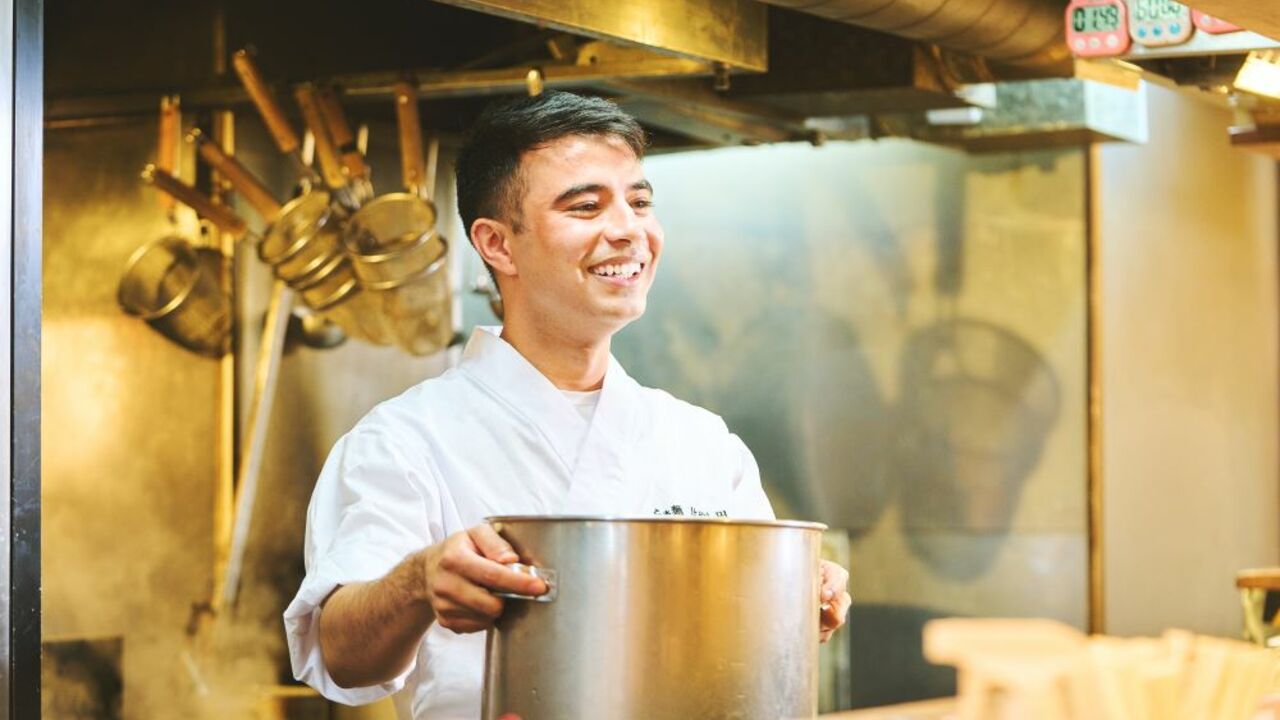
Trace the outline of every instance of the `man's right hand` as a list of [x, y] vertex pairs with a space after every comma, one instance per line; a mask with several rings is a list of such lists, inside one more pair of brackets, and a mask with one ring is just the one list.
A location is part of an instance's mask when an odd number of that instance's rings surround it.
[[492, 591], [538, 596], [548, 590], [543, 580], [511, 570], [505, 565], [519, 560], [513, 549], [490, 525], [482, 524], [450, 536], [441, 542], [411, 554], [380, 580], [340, 586], [322, 604], [324, 611], [319, 618], [320, 647], [324, 663], [335, 683], [341, 687], [365, 687], [389, 681], [405, 671], [418, 651], [423, 635], [434, 621], [455, 633], [477, 632], [491, 627], [502, 611], [503, 603]]
[[435, 619], [441, 626], [457, 633], [470, 633], [485, 630], [492, 626], [503, 610], [503, 602], [493, 591], [535, 596], [548, 592], [544, 580], [511, 570], [507, 565], [520, 560], [513, 549], [489, 524], [481, 524], [452, 535], [442, 542], [425, 549], [420, 556], [426, 597], [432, 608]]

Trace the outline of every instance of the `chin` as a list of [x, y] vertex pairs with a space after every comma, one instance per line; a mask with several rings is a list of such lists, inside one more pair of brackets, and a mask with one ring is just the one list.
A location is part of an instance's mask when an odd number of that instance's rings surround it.
[[630, 304], [624, 307], [614, 307], [605, 309], [601, 314], [602, 319], [609, 324], [612, 332], [617, 332], [632, 322], [640, 318], [645, 313], [646, 305], [643, 301], [637, 304]]

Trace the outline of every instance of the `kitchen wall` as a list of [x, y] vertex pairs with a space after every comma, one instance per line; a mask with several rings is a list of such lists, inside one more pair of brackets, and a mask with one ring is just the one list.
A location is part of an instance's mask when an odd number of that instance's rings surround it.
[[[218, 362], [177, 347], [141, 321], [125, 315], [116, 304], [116, 286], [128, 256], [142, 243], [172, 232], [207, 245], [193, 217], [185, 211], [171, 227], [151, 190], [137, 179], [142, 165], [154, 158], [155, 124], [132, 120], [99, 127], [54, 129], [46, 132], [43, 377], [43, 630], [46, 641], [122, 638], [123, 718], [274, 717], [266, 711], [289, 672], [280, 614], [302, 578], [301, 548], [306, 505], [314, 478], [334, 441], [374, 404], [447, 367], [457, 352], [416, 359], [394, 350], [351, 342], [332, 350], [314, 350], [291, 342], [282, 364], [238, 606], [200, 634], [187, 633], [193, 603], [208, 601], [213, 581], [213, 525], [216, 477]], [[271, 276], [246, 246], [238, 270], [241, 358], [239, 363], [242, 427]], [[283, 195], [293, 183], [255, 119], [238, 131], [239, 156]], [[390, 190], [399, 174], [389, 124], [374, 128], [369, 148], [380, 191]], [[442, 223], [454, 223], [447, 182], [441, 185]]]
[[1106, 630], [1118, 634], [1153, 634], [1171, 626], [1224, 635], [1238, 635], [1242, 619], [1233, 580], [1237, 569], [1280, 563], [1280, 486], [1277, 462], [1277, 225], [1275, 161], [1228, 146], [1229, 112], [1158, 87], [1150, 87], [1150, 141], [1146, 146], [1105, 145], [1099, 159], [1102, 378], [1104, 551]]
[[143, 187], [136, 174], [154, 149], [154, 129], [140, 124], [46, 132], [45, 170], [42, 443], [42, 543], [43, 631], [45, 640], [122, 637], [127, 718], [157, 717], [193, 691], [192, 679], [184, 671], [183, 657], [192, 657], [183, 632], [193, 602], [207, 598], [211, 563], [217, 363], [181, 349], [117, 308], [115, 289], [126, 259], [140, 244], [176, 231], [192, 236], [195, 223], [170, 228], [152, 192]]
[[647, 314], [618, 336], [614, 351], [637, 378], [720, 413], [754, 452], [779, 515], [819, 520], [848, 532], [852, 540], [852, 681], [856, 705], [869, 705], [949, 692], [954, 677], [925, 663], [920, 654], [920, 627], [930, 618], [948, 615], [1049, 616], [1083, 627], [1086, 621], [1085, 232], [1083, 152], [1074, 150], [976, 156], [909, 142], [889, 140], [813, 148], [796, 144], [651, 157], [646, 164], [668, 241]]

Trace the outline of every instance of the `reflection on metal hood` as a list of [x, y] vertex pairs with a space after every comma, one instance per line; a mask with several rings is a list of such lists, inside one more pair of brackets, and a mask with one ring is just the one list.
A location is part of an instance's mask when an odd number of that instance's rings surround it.
[[888, 0], [762, 0], [770, 4], [810, 13], [825, 18], [935, 44], [949, 49], [972, 53], [1005, 63], [1028, 66], [1053, 66], [1069, 61], [1069, 51], [1064, 41], [1063, 4], [1052, 0]]

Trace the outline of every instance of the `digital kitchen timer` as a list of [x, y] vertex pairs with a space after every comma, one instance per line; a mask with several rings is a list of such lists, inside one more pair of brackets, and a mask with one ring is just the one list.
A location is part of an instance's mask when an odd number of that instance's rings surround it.
[[1120, 55], [1130, 47], [1130, 41], [1126, 18], [1126, 9], [1121, 0], [1071, 0], [1065, 13], [1067, 43], [1072, 52], [1079, 57], [1102, 57]]
[[1186, 6], [1174, 0], [1129, 0], [1129, 33], [1133, 40], [1142, 45], [1152, 47], [1179, 44], [1189, 39], [1194, 29], [1190, 9]]

